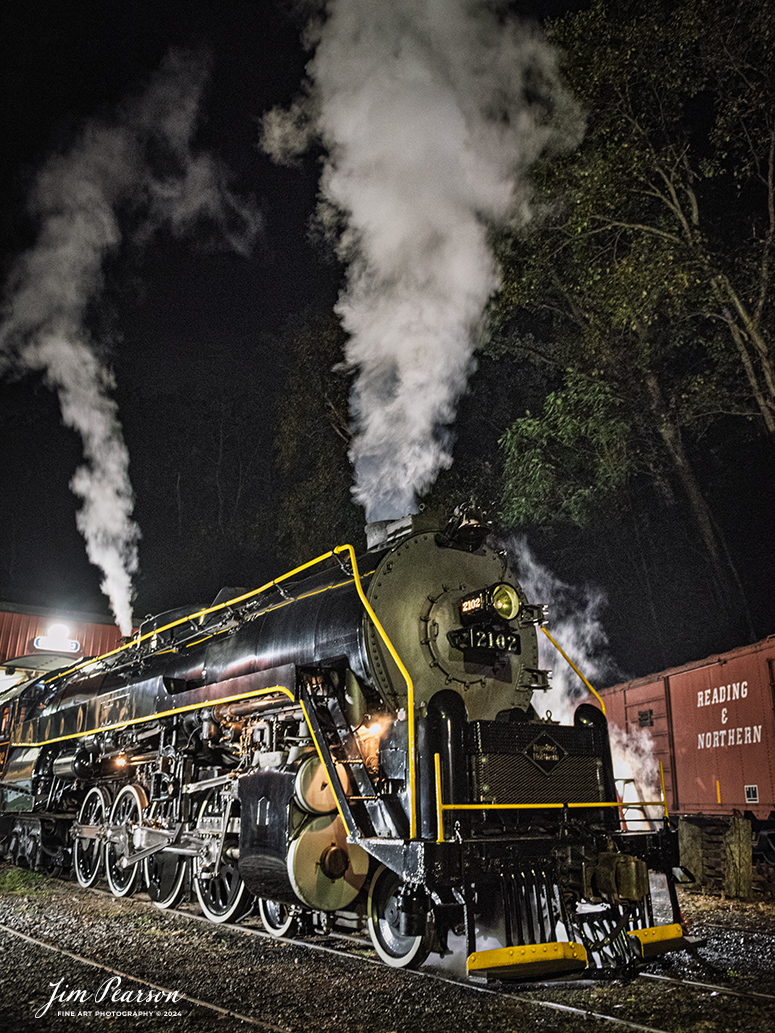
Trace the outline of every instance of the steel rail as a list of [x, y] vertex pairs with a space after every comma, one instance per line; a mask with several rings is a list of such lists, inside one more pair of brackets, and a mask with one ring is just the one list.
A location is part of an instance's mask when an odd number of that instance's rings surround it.
[[69, 950], [33, 937], [0, 923], [0, 931], [23, 940], [27, 942], [99, 970], [142, 985], [165, 994], [175, 994], [179, 1000], [213, 1011], [221, 1015], [241, 1021], [277, 1033], [294, 1033], [286, 1027], [282, 1027], [232, 1010], [160, 985], [103, 964]]
[[[276, 936], [260, 928], [245, 925], [240, 922], [224, 922], [217, 927], [242, 935], [248, 934], [337, 956], [356, 959], [383, 969], [387, 967], [380, 959], [365, 957], [297, 937]], [[540, 1004], [546, 1007], [554, 1007], [554, 1002], [539, 1002], [529, 997], [506, 990], [490, 988], [474, 982], [448, 977], [427, 969], [393, 969], [407, 974], [440, 980], [462, 988], [489, 992], [501, 997], [511, 997], [527, 1003]], [[637, 977], [737, 996], [769, 1000], [775, 1000], [775, 995], [746, 990], [737, 990], [727, 986], [671, 977], [656, 973], [638, 972]], [[179, 909], [157, 909], [152, 901], [135, 896], [134, 901], [153, 908], [158, 913], [168, 914], [184, 919], [192, 919], [212, 928], [211, 921], [198, 911], [187, 911]], [[557, 1006], [591, 1018], [600, 1018], [610, 1022], [623, 1023], [639, 1029], [651, 1029], [619, 1018], [565, 1005]], [[333, 931], [316, 935], [351, 942], [362, 948], [374, 949], [369, 939], [352, 934]], [[85, 892], [118, 900], [110, 891], [91, 886]], [[585, 980], [563, 981], [563, 988]], [[531, 986], [547, 986], [546, 981], [536, 980]], [[254, 917], [250, 911], [246, 917]]]
[[[443, 975], [427, 969], [389, 969], [380, 959], [297, 937], [279, 937], [254, 926], [230, 922], [218, 923], [217, 928], [239, 936], [249, 935], [341, 958], [346, 958], [400, 974], [405, 978], [422, 978], [441, 982], [461, 989], [490, 995], [499, 1000], [514, 1001], [523, 1006], [529, 1005], [580, 1017], [587, 1021], [598, 1020], [643, 1033], [667, 1033], [671, 1032], [620, 1017], [548, 1000], [532, 998], [526, 993], [520, 993]], [[768, 1000], [773, 998], [769, 995], [722, 986], [641, 972], [639, 977], [737, 996]], [[212, 928], [212, 923], [203, 915], [195, 911], [156, 908], [152, 901], [134, 897], [133, 901], [152, 909], [159, 914], [168, 914], [176, 918], [194, 920]], [[362, 948], [373, 949], [370, 940], [345, 933], [332, 932], [318, 934], [322, 937], [342, 940]], [[107, 890], [91, 887], [85, 892], [122, 902], [127, 898], [116, 898]], [[259, 1020], [227, 1012], [254, 1024], [260, 1024]], [[573, 982], [564, 982], [563, 988], [572, 987]], [[215, 1007], [207, 1003], [194, 1001], [206, 1007]], [[547, 985], [537, 981], [530, 986]]]
[[[670, 1032], [615, 1016], [557, 1002], [532, 998], [526, 995], [489, 987], [466, 980], [458, 979], [424, 969], [401, 969], [388, 967], [378, 958], [366, 957], [351, 950], [342, 950], [326, 945], [295, 937], [276, 936], [265, 931], [237, 923], [225, 922], [218, 925], [218, 929], [242, 936], [249, 934], [265, 939], [360, 962], [400, 974], [402, 978], [426, 979], [446, 984], [464, 990], [491, 995], [499, 1000], [515, 1001], [522, 1005], [529, 1005], [580, 1017], [586, 1021], [599, 1020], [642, 1033], [666, 1033]], [[212, 923], [203, 915], [178, 909], [164, 909], [163, 913], [184, 919], [192, 919], [211, 927]], [[335, 939], [341, 939], [373, 950], [370, 940], [335, 932], [321, 935]], [[108, 891], [90, 887], [87, 891], [121, 901], [126, 898], [116, 898]], [[154, 908], [153, 902], [139, 900], [135, 897], [135, 901]]]
[[[390, 968], [378, 958], [365, 957], [361, 954], [294, 937], [278, 936], [236, 923], [221, 923], [218, 928], [243, 936], [247, 933], [292, 946], [296, 946], [341, 958], [346, 958], [400, 974], [402, 978], [426, 979], [450, 985], [459, 989], [492, 995], [499, 1000], [512, 1000], [522, 1005], [529, 1005], [579, 1016], [586, 1021], [597, 1019], [643, 1033], [666, 1033], [670, 1032], [618, 1017], [556, 1002], [531, 998], [525, 995], [484, 986], [470, 981], [453, 978], [425, 969], [406, 969]], [[373, 949], [371, 941], [346, 934], [334, 933], [322, 934], [333, 939], [340, 939]], [[205, 916], [184, 911], [170, 909], [166, 913], [211, 924]], [[92, 890], [92, 892], [103, 893], [112, 897], [108, 891]]]
[[650, 979], [685, 986], [689, 986], [709, 990], [741, 997], [758, 998], [769, 1000], [775, 1000], [775, 995], [762, 993], [748, 990], [737, 990], [729, 987], [692, 980], [688, 980], [671, 977], [656, 973], [648, 973], [642, 972], [638, 974], [640, 978]]

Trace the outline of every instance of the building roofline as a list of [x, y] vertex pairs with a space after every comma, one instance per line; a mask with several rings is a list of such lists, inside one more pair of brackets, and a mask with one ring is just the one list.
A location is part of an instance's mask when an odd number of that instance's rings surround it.
[[68, 618], [75, 621], [111, 626], [115, 624], [115, 619], [105, 614], [96, 614], [64, 608], [50, 608], [21, 605], [16, 603], [0, 600], [0, 612], [47, 618]]

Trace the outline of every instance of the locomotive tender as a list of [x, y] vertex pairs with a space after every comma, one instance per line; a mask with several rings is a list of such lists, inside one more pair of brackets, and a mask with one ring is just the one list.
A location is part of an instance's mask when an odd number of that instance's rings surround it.
[[[17, 865], [72, 868], [85, 888], [104, 877], [115, 896], [127, 896], [143, 884], [159, 908], [174, 907], [188, 892], [212, 922], [236, 921], [255, 901], [266, 929], [285, 937], [314, 930], [367, 929], [375, 950], [392, 967], [414, 966], [463, 937], [467, 970], [473, 976], [514, 979], [617, 972], [663, 951], [687, 947], [675, 893], [676, 837], [665, 821], [643, 832], [628, 831], [620, 819], [605, 718], [596, 706], [580, 704], [571, 727], [538, 718], [531, 697], [547, 686], [547, 672], [538, 669], [537, 633], [545, 608], [527, 601], [503, 554], [489, 545], [487, 525], [464, 513], [440, 529], [424, 515], [369, 527], [381, 537], [361, 558], [345, 545], [252, 592], [225, 589], [208, 609], [175, 611], [145, 622], [133, 638], [112, 652], [6, 691], [0, 698], [0, 852]], [[667, 881], [673, 913], [668, 925], [655, 924], [648, 871]], [[493, 949], [482, 937], [487, 930], [499, 939]]]

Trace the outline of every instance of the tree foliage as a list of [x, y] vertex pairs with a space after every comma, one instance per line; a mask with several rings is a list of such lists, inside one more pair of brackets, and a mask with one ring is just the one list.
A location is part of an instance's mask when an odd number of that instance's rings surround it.
[[572, 372], [567, 375], [562, 389], [547, 395], [541, 416], [526, 415], [508, 430], [503, 441], [509, 475], [514, 478], [514, 468], [519, 470], [520, 491], [507, 497], [504, 508], [509, 522], [519, 525], [532, 521], [548, 523], [560, 512], [575, 524], [587, 524], [599, 510], [602, 498], [611, 499], [621, 492], [634, 461], [625, 454], [633, 448], [632, 429], [621, 398], [610, 384], [599, 378], [589, 381]]
[[[553, 23], [549, 36], [564, 52], [565, 76], [588, 112], [588, 132], [579, 150], [540, 169], [535, 177], [540, 217], [522, 234], [505, 234], [497, 241], [506, 275], [493, 312], [501, 334], [516, 350], [555, 369], [555, 385], [540, 416], [528, 415], [516, 421], [502, 440], [507, 457], [503, 514], [512, 521], [563, 517], [581, 523], [596, 510], [625, 504], [627, 482], [644, 474], [663, 489], [672, 481], [683, 491], [712, 562], [720, 569], [724, 550], [692, 462], [691, 444], [719, 418], [746, 417], [775, 433], [775, 380], [773, 376], [772, 252], [775, 224], [775, 18], [764, 0], [736, 0], [724, 6], [705, 0], [595, 0], [587, 10]], [[524, 347], [536, 327], [551, 345]]]
[[287, 378], [279, 399], [276, 415], [276, 453], [278, 469], [278, 547], [287, 562], [294, 563], [323, 552], [345, 541], [360, 545], [363, 539], [364, 512], [353, 503], [350, 493], [352, 473], [347, 453], [349, 441], [349, 397], [352, 375], [342, 369], [344, 332], [334, 315], [300, 317], [289, 321], [281, 337], [281, 351], [288, 365]]

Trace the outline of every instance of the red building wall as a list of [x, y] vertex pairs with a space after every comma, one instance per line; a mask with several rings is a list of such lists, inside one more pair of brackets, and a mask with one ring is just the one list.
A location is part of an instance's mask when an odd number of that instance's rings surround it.
[[38, 610], [30, 608], [15, 607], [11, 604], [0, 603], [0, 663], [16, 657], [43, 652], [58, 652], [58, 650], [48, 648], [36, 649], [35, 638], [45, 636], [52, 624], [62, 624], [68, 626], [70, 639], [79, 643], [79, 650], [71, 652], [62, 652], [63, 656], [71, 657], [75, 660], [85, 656], [99, 655], [116, 648], [121, 637], [119, 629], [105, 618], [104, 624], [98, 618], [88, 615]]

